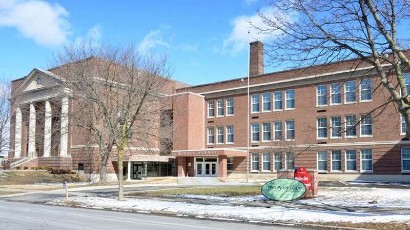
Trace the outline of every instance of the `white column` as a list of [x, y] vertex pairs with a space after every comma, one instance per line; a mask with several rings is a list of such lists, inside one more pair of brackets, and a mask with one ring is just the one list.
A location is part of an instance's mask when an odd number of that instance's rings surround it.
[[127, 172], [128, 170], [127, 176], [127, 180], [131, 180], [131, 162], [132, 161], [128, 160], [128, 165], [127, 170], [128, 168]]
[[35, 106], [32, 104], [30, 104], [29, 129], [28, 151], [28, 157], [32, 158], [35, 157], [35, 153], [36, 149], [35, 146], [36, 128], [36, 115]]
[[14, 158], [20, 158], [21, 156], [21, 150], [22, 132], [22, 113], [20, 107], [17, 107], [16, 110], [15, 130], [15, 139], [14, 154]]
[[45, 111], [44, 138], [44, 148], [43, 157], [49, 157], [51, 152], [51, 148], [52, 126], [52, 115], [51, 106], [49, 101], [45, 101]]
[[61, 115], [60, 120], [61, 124], [60, 135], [60, 156], [65, 157], [69, 156], [68, 155], [68, 111], [69, 101], [68, 97], [64, 97], [63, 99], [62, 97], [61, 111]]

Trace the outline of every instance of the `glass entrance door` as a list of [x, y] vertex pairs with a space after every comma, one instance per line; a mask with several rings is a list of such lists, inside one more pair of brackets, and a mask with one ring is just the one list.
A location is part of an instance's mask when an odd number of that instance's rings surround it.
[[217, 176], [217, 158], [197, 158], [195, 159], [196, 163], [195, 165], [196, 167], [196, 176], [202, 176], [206, 177], [213, 176]]

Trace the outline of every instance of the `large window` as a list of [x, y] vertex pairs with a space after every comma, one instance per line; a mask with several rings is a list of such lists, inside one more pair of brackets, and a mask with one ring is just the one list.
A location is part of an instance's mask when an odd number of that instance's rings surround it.
[[217, 127], [217, 143], [220, 144], [224, 143], [224, 127], [220, 126], [221, 127]]
[[253, 123], [251, 126], [251, 133], [252, 131], [251, 140], [253, 142], [259, 142], [260, 140], [260, 128], [258, 123]]
[[251, 156], [251, 171], [259, 171], [259, 154], [257, 153], [252, 153]]
[[208, 144], [215, 144], [214, 128], [215, 127], [208, 127], [207, 130], [208, 136], [207, 141], [208, 139]]
[[341, 103], [341, 84], [339, 83], [332, 83], [330, 87], [331, 92], [330, 103], [332, 105], [342, 104]]
[[327, 152], [325, 151], [320, 151], [319, 153], [318, 151], [317, 158], [317, 170], [322, 171], [327, 171]]
[[361, 152], [361, 171], [372, 171], [373, 169], [373, 165], [372, 150], [370, 149], [362, 149]]
[[357, 170], [357, 166], [356, 150], [346, 150], [346, 171], [355, 171]]
[[275, 122], [274, 123], [274, 140], [282, 140], [282, 121], [277, 121]]
[[317, 88], [317, 105], [319, 106], [323, 106], [327, 105], [327, 86], [325, 85], [318, 85]]
[[356, 115], [346, 115], [346, 134], [345, 132], [346, 137], [356, 137], [357, 133], [356, 130]]
[[332, 171], [341, 171], [342, 167], [341, 166], [341, 150], [333, 150], [331, 153], [332, 160], [331, 163]]
[[345, 84], [345, 102], [348, 103], [352, 103], [356, 101], [356, 85], [355, 81], [347, 81]]
[[294, 140], [295, 138], [295, 124], [294, 120], [289, 120], [287, 121], [286, 122], [286, 140]]
[[288, 109], [294, 109], [295, 107], [295, 91], [291, 89], [290, 90], [286, 90], [285, 95], [285, 100], [286, 98], [285, 104], [285, 108]]
[[271, 169], [271, 154], [269, 153], [263, 153], [262, 156], [262, 170], [265, 171], [270, 171]]
[[233, 125], [230, 125], [226, 126], [226, 143], [232, 144], [233, 142], [234, 144], [234, 127]]
[[401, 151], [402, 170], [402, 171], [407, 172], [409, 172], [410, 170], [410, 148], [402, 148]]
[[277, 170], [277, 171], [282, 169], [282, 153], [278, 152], [280, 153], [275, 153], [274, 157], [275, 163], [274, 161], [275, 165], [275, 170]]
[[217, 116], [224, 116], [224, 100], [222, 99], [218, 99], [217, 102]]
[[334, 138], [340, 138], [342, 134], [342, 130], [341, 125], [342, 125], [341, 118], [340, 116], [334, 116], [336, 117], [331, 117], [331, 137]]
[[360, 84], [360, 101], [371, 101], [372, 99], [372, 82], [370, 78], [365, 78], [367, 79], [363, 79]]
[[318, 118], [317, 121], [317, 137], [318, 139], [322, 139], [327, 138], [327, 118], [325, 117], [321, 117], [323, 118]]
[[282, 110], [283, 108], [282, 95], [282, 91], [277, 91], [275, 92], [274, 93], [274, 110]]
[[271, 123], [263, 123], [262, 126], [262, 141], [271, 141]]
[[372, 136], [372, 120], [371, 115], [361, 115], [360, 128], [361, 136]]
[[262, 96], [262, 111], [265, 112], [271, 111], [271, 93], [267, 92], [268, 93], [263, 93]]
[[226, 114], [230, 116], [233, 115], [234, 115], [234, 100], [231, 96], [230, 98], [227, 98], [226, 101]]
[[286, 169], [294, 169], [294, 159], [295, 161], [294, 153], [290, 152], [287, 152], [286, 155]]
[[212, 101], [208, 101], [208, 117], [214, 117], [215, 115], [215, 101], [211, 100]]
[[254, 94], [251, 96], [251, 100], [252, 112], [255, 113], [259, 112], [260, 110], [259, 94]]

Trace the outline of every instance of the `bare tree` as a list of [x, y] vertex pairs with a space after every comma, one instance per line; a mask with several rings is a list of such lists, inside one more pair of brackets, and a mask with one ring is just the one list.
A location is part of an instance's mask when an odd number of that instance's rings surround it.
[[404, 76], [403, 71], [409, 71], [410, 63], [403, 45], [403, 36], [407, 36], [405, 24], [409, 18], [410, 2], [406, 0], [326, 0], [322, 1], [306, 0], [273, 0], [270, 6], [274, 13], [269, 15], [260, 11], [259, 15], [263, 22], [263, 26], [254, 25], [259, 32], [270, 34], [271, 38], [267, 45], [268, 54], [272, 62], [283, 66], [285, 62], [298, 66], [303, 66], [315, 64], [323, 64], [356, 58], [349, 63], [353, 69], [370, 66], [372, 71], [379, 77], [382, 85], [388, 90], [400, 113], [406, 122], [407, 126], [406, 138], [410, 138], [410, 97]]
[[11, 110], [10, 109], [10, 100], [11, 87], [10, 83], [6, 81], [6, 79], [0, 81], [0, 154], [2, 153], [6, 153], [8, 149], [9, 145], [9, 131], [10, 114]]
[[97, 145], [101, 157], [100, 172], [100, 181], [106, 181], [108, 159], [113, 156], [113, 152], [117, 154], [119, 189], [119, 200], [123, 199], [123, 158], [125, 153], [129, 154], [134, 151], [149, 150], [158, 147], [160, 121], [161, 99], [164, 95], [166, 85], [170, 76], [169, 66], [165, 58], [158, 58], [153, 55], [143, 56], [137, 53], [134, 46], [123, 48], [104, 46], [97, 48], [85, 45], [65, 47], [64, 51], [57, 58], [57, 63], [61, 66], [55, 70], [60, 76], [64, 76], [68, 86], [73, 92], [73, 99], [76, 103], [72, 116], [72, 125], [80, 127], [85, 133], [89, 133], [91, 138], [88, 142]]

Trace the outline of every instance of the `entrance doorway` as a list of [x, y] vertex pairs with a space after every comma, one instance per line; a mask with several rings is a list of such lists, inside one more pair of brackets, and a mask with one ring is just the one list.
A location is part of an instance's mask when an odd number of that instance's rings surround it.
[[217, 158], [195, 158], [195, 168], [196, 176], [213, 177], [217, 176]]
[[137, 180], [141, 180], [142, 178], [144, 168], [142, 163], [138, 163], [132, 162], [131, 165], [132, 166], [131, 169], [131, 179]]

